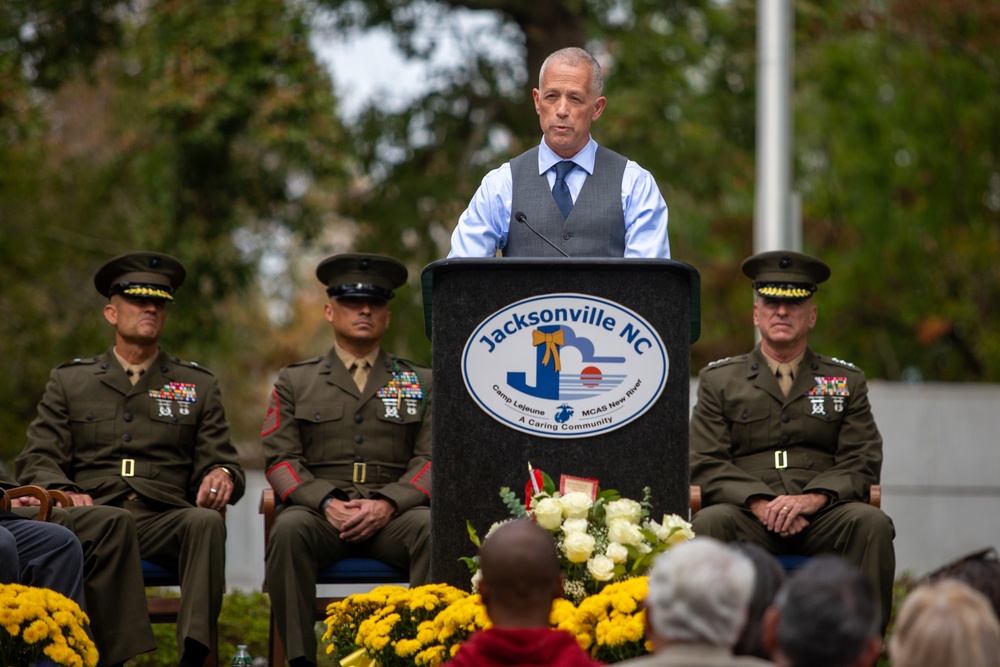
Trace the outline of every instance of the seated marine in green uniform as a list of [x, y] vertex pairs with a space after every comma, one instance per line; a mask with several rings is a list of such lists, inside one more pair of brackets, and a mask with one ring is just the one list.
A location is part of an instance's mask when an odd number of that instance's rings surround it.
[[[178, 653], [182, 667], [201, 667], [208, 654], [211, 635], [221, 610], [224, 585], [226, 524], [220, 512], [243, 496], [245, 480], [229, 431], [216, 377], [202, 366], [172, 357], [158, 345], [174, 295], [186, 278], [186, 270], [178, 259], [155, 252], [135, 252], [109, 259], [96, 273], [93, 285], [107, 300], [102, 313], [114, 330], [114, 345], [102, 355], [75, 359], [54, 369], [27, 434], [27, 444], [15, 461], [17, 481], [65, 491], [76, 506], [104, 505], [126, 509], [134, 521], [141, 558], [178, 571], [182, 594], [177, 626]], [[118, 599], [112, 584], [103, 603]], [[142, 620], [146, 610], [134, 612]]]
[[318, 571], [344, 557], [372, 557], [408, 572], [411, 586], [428, 583], [430, 554], [431, 426], [431, 370], [389, 354], [380, 345], [390, 321], [389, 301], [408, 276], [405, 266], [391, 257], [365, 254], [341, 254], [326, 259], [317, 266], [316, 276], [328, 288], [324, 316], [333, 327], [334, 346], [326, 353], [281, 369], [270, 398], [261, 434], [268, 479], [280, 501], [265, 555], [267, 584], [280, 637], [292, 667], [302, 667], [316, 663], [315, 616], [315, 587]]
[[882, 459], [882, 440], [873, 417], [864, 373], [852, 364], [815, 353], [808, 345], [808, 334], [817, 323], [817, 308], [811, 297], [830, 274], [830, 268], [820, 260], [795, 251], [771, 251], [745, 259], [741, 268], [754, 284], [753, 320], [762, 342], [750, 353], [713, 362], [700, 372], [697, 401], [690, 422], [691, 484], [701, 485], [704, 508], [693, 517], [694, 533], [728, 541], [746, 540], [760, 544], [772, 553], [813, 555], [827, 552], [840, 554], [864, 571], [880, 595], [884, 623], [888, 622], [895, 565], [892, 521], [879, 509], [867, 503], [870, 487], [879, 482]]

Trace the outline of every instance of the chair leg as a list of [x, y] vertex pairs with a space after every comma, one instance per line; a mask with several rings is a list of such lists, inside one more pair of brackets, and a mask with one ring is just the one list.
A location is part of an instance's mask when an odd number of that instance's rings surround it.
[[214, 628], [210, 636], [209, 642], [209, 652], [206, 658], [205, 667], [219, 667], [218, 640], [218, 629]]
[[268, 667], [284, 667], [285, 658], [283, 645], [277, 630], [276, 621], [273, 611], [270, 614], [268, 656]]

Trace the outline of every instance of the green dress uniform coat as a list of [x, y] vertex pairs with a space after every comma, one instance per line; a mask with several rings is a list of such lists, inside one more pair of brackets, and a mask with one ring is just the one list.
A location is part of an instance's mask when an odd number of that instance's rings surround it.
[[230, 438], [217, 380], [206, 368], [168, 356], [162, 349], [149, 370], [133, 385], [110, 349], [104, 355], [65, 363], [52, 371], [35, 419], [29, 427], [27, 444], [15, 461], [18, 481], [55, 489], [70, 489], [91, 495], [95, 504], [122, 507], [133, 513], [141, 558], [179, 570], [183, 599], [176, 630], [181, 654], [186, 636], [208, 647], [221, 605], [224, 587], [225, 519], [216, 511], [194, 505], [201, 479], [213, 468], [226, 467], [231, 473], [235, 488], [229, 502], [234, 503], [244, 494], [245, 478]]
[[[704, 507], [693, 519], [694, 532], [728, 541], [744, 539], [760, 543], [773, 553], [839, 553], [863, 570], [880, 593], [885, 621], [891, 609], [891, 593], [895, 566], [892, 523], [883, 512], [867, 504], [871, 484], [878, 484], [882, 461], [882, 440], [873, 418], [864, 373], [853, 365], [806, 350], [789, 394], [785, 398], [758, 345], [752, 353], [711, 363], [699, 373], [698, 397], [690, 424], [691, 483], [701, 486]], [[745, 506], [752, 496], [768, 497], [820, 492], [831, 499], [828, 506], [806, 519], [811, 523], [801, 534], [784, 538], [768, 531]]]
[[[410, 585], [427, 584], [430, 554], [429, 529], [431, 430], [431, 372], [427, 368], [405, 362], [380, 350], [361, 392], [343, 363], [332, 348], [325, 356], [286, 366], [280, 373], [271, 395], [262, 431], [262, 440], [268, 479], [280, 501], [266, 552], [266, 577], [275, 617], [288, 659], [303, 657], [315, 662], [315, 585], [319, 570], [346, 556], [374, 557], [410, 573]], [[341, 500], [385, 498], [394, 504], [398, 512], [375, 537], [361, 544], [343, 542], [323, 513], [322, 504], [329, 495]]]

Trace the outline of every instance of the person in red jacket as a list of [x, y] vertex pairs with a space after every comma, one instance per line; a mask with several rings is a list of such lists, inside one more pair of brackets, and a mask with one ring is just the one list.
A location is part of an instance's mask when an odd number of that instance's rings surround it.
[[549, 618], [553, 601], [562, 595], [562, 576], [555, 544], [550, 534], [534, 522], [522, 519], [505, 524], [494, 531], [484, 542], [479, 552], [481, 577], [479, 592], [493, 626], [471, 636], [448, 664], [452, 667], [593, 667], [603, 664], [593, 660], [577, 643], [572, 634], [550, 628]]

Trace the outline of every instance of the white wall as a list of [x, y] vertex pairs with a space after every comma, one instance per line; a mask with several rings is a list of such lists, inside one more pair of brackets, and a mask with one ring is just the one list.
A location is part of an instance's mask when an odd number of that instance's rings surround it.
[[905, 385], [872, 381], [870, 400], [884, 440], [884, 461], [882, 474], [883, 508], [894, 521], [896, 529], [897, 572], [909, 570], [922, 574], [971, 551], [988, 546], [1000, 546], [1000, 385], [942, 384]]

